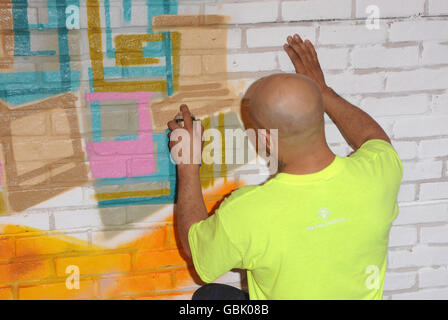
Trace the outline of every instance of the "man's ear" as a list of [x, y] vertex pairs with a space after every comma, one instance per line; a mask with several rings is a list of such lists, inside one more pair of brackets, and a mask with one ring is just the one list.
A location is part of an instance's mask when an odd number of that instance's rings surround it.
[[261, 141], [262, 143], [265, 147], [267, 152], [267, 156], [269, 156], [271, 148], [274, 146], [271, 143], [275, 142], [272, 139], [271, 134], [269, 129], [265, 129], [267, 130], [259, 130], [260, 139], [259, 142]]
[[258, 135], [259, 133], [258, 140], [258, 153], [261, 157], [266, 158], [269, 169], [270, 174], [275, 174], [278, 169], [278, 129], [270, 129], [268, 130], [258, 130]]

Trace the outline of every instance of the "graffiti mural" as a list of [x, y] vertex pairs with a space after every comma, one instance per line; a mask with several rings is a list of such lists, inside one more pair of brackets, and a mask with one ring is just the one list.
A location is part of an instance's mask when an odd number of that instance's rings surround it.
[[[40, 70], [30, 71], [7, 72], [0, 74], [0, 99], [13, 104], [21, 104], [66, 92], [75, 91], [79, 88], [80, 71], [72, 70], [70, 57], [69, 32], [66, 27], [66, 8], [71, 5], [79, 6], [79, 0], [48, 1], [47, 8], [48, 23], [32, 24], [28, 21], [29, 2], [20, 0], [11, 0], [9, 9], [3, 9], [6, 22], [12, 17], [10, 25], [6, 25], [5, 29], [10, 31], [14, 40], [7, 38], [4, 45], [7, 53], [13, 45], [13, 58], [34, 58], [34, 62], [43, 61], [42, 58], [46, 58], [46, 64], [35, 66]], [[18, 60], [14, 65], [19, 66]]]
[[[0, 153], [2, 197], [0, 203], [0, 299], [165, 299], [188, 298], [200, 283], [189, 260], [185, 259], [177, 244], [173, 216], [176, 187], [176, 168], [169, 155], [166, 123], [176, 114], [181, 103], [187, 103], [197, 118], [201, 119], [205, 129], [214, 128], [223, 134], [225, 128], [243, 128], [239, 113], [240, 98], [229, 86], [226, 74], [227, 17], [216, 15], [180, 15], [177, 0], [144, 1], [118, 0], [55, 0], [39, 1], [11, 0], [0, 2]], [[222, 144], [222, 164], [201, 164], [201, 180], [207, 209], [212, 213], [225, 196], [242, 185], [262, 182], [266, 178], [248, 160], [241, 164], [226, 164], [225, 153], [228, 141]], [[71, 287], [67, 283], [71, 270], [79, 270], [78, 286]], [[240, 275], [229, 275], [235, 281], [239, 281]]]
[[81, 145], [79, 125], [75, 110], [76, 97], [71, 92], [60, 96], [49, 98], [18, 108], [10, 109], [0, 101], [1, 123], [0, 137], [3, 153], [3, 162], [4, 181], [8, 206], [13, 212], [21, 211], [64, 192], [68, 189], [84, 184], [88, 179], [84, 152]]

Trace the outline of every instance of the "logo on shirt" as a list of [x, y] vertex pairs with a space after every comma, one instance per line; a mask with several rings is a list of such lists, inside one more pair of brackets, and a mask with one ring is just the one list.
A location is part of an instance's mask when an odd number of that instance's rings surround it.
[[318, 218], [322, 219], [320, 220], [325, 220], [329, 218], [330, 214], [330, 210], [327, 208], [322, 208], [318, 210], [317, 214]]
[[323, 222], [315, 225], [309, 226], [305, 229], [308, 231], [316, 229], [330, 226], [339, 223], [344, 222], [346, 221], [345, 217], [343, 217], [339, 219], [328, 220], [330, 217], [330, 209], [328, 208], [320, 208], [317, 212], [317, 218]]

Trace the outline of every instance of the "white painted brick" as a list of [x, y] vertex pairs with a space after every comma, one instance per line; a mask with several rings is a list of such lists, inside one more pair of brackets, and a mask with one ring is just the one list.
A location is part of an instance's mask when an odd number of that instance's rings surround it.
[[179, 15], [199, 15], [200, 13], [200, 2], [196, 3], [195, 4], [192, 0], [190, 4], [188, 1], [178, 1], [178, 7], [177, 11]]
[[448, 243], [448, 225], [443, 225], [445, 226], [424, 227], [421, 230], [421, 242], [424, 243]]
[[403, 225], [423, 223], [448, 222], [448, 203], [440, 203], [436, 204], [427, 204], [405, 205], [400, 205], [399, 209], [399, 213], [393, 224], [394, 225]]
[[368, 44], [385, 43], [387, 34], [386, 30], [386, 26], [381, 21], [379, 30], [369, 30], [364, 24], [354, 25], [345, 25], [341, 24], [335, 25], [322, 25], [320, 28], [320, 35], [318, 41], [319, 44]]
[[427, 117], [411, 118], [407, 118], [397, 120], [393, 130], [395, 138], [420, 137], [426, 137], [444, 135], [448, 135], [448, 116], [425, 116]]
[[427, 95], [421, 94], [417, 95], [413, 95], [396, 97], [381, 97], [383, 98], [370, 97], [363, 99], [360, 104], [362, 109], [374, 117], [379, 116], [404, 115], [407, 114], [420, 114], [426, 112], [429, 108], [429, 103]]
[[72, 207], [86, 205], [86, 203], [83, 196], [84, 192], [82, 187], [78, 187], [63, 193], [55, 197], [40, 203], [32, 208], [39, 208], [37, 209], [46, 208]]
[[268, 47], [274, 47], [283, 46], [287, 41], [287, 37], [295, 34], [299, 34], [303, 40], [307, 39], [314, 43], [315, 43], [315, 27], [301, 26], [279, 26], [277, 27], [249, 28], [246, 32], [247, 38], [247, 45], [249, 48]]
[[448, 285], [448, 270], [447, 266], [441, 266], [443, 267], [435, 268], [423, 268], [418, 271], [419, 279], [419, 287], [423, 288], [428, 287], [434, 287], [439, 286]]
[[[345, 69], [348, 64], [348, 49], [344, 48], [316, 48], [321, 66], [324, 71], [329, 70], [338, 70]], [[287, 72], [295, 72], [293, 65], [288, 55], [284, 51], [279, 53], [279, 61], [281, 70]]]
[[429, 0], [429, 14], [432, 15], [444, 15], [448, 14], [448, 2], [445, 0]]
[[411, 249], [405, 250], [393, 250], [389, 251], [389, 256], [388, 260], [389, 264], [389, 268], [394, 269], [392, 268], [415, 267], [424, 266], [443, 265], [448, 264], [448, 247], [438, 246], [434, 246], [418, 245]]
[[420, 142], [419, 147], [419, 157], [422, 158], [427, 158], [444, 156], [448, 156], [448, 139], [439, 139], [435, 140], [425, 140]]
[[381, 72], [370, 74], [350, 74], [346, 73], [334, 75], [335, 74], [328, 74], [326, 77], [327, 84], [340, 94], [345, 94], [343, 93], [352, 94], [365, 93], [382, 92], [384, 89], [384, 82], [385, 74]]
[[393, 22], [390, 27], [389, 40], [394, 42], [401, 41], [411, 41], [434, 40], [446, 40], [448, 37], [448, 21], [444, 20], [433, 20], [420, 19], [413, 21], [403, 21]]
[[424, 43], [423, 45], [422, 60], [422, 64], [427, 65], [448, 64], [448, 44], [430, 43]]
[[[50, 230], [50, 215], [47, 213], [39, 213], [17, 213], [12, 215], [4, 216], [0, 216], [0, 226], [12, 225], [25, 226], [41, 230]], [[2, 228], [0, 227], [0, 234], [3, 232]]]
[[227, 55], [227, 66], [228, 72], [241, 72], [248, 71], [246, 72], [266, 71], [273, 70], [277, 69], [277, 52], [264, 52], [262, 53], [253, 53], [231, 54]]
[[[392, 141], [402, 160], [416, 160], [417, 155], [425, 161], [405, 163], [405, 178], [416, 182], [403, 184], [399, 191], [400, 212], [391, 230], [389, 246], [415, 246], [412, 251], [399, 252], [392, 248], [390, 263], [393, 268], [424, 267], [412, 272], [386, 272], [385, 298], [404, 299], [421, 299], [448, 298], [448, 250], [444, 244], [448, 242], [448, 192], [447, 171], [440, 182], [421, 183], [421, 179], [440, 178], [442, 161], [448, 170], [448, 160], [430, 158], [448, 156], [448, 66], [436, 69], [435, 65], [448, 64], [448, 40], [447, 19], [422, 18], [402, 20], [386, 19], [381, 22], [381, 30], [369, 31], [362, 21], [330, 22], [282, 23], [277, 26], [272, 23], [279, 19], [301, 21], [313, 19], [350, 19], [352, 2], [356, 4], [356, 17], [365, 17], [365, 5], [379, 4], [382, 18], [422, 14], [424, 0], [340, 0], [328, 5], [328, 0], [252, 1], [225, 0], [225, 4], [209, 4], [217, 1], [187, 0], [179, 2], [179, 14], [219, 14], [229, 16], [231, 24], [246, 24], [246, 31], [231, 25], [227, 30], [227, 49], [234, 50], [228, 56], [229, 72], [255, 72], [240, 79], [229, 80], [231, 91], [238, 94], [257, 78], [259, 71], [294, 71], [290, 60], [280, 47], [286, 42], [287, 35], [298, 33], [318, 44], [317, 49], [323, 69], [332, 71], [326, 78], [338, 93], [359, 105], [375, 117], [388, 133], [393, 131], [395, 138], [419, 141]], [[93, 242], [114, 248], [143, 232], [147, 228], [94, 232], [105, 225], [121, 225], [125, 223], [125, 208], [101, 209], [87, 209], [96, 205], [93, 186], [74, 189], [46, 201], [22, 213], [0, 217], [0, 225], [23, 225], [47, 231], [54, 227], [79, 239], [86, 241], [91, 234]], [[119, 28], [122, 24], [121, 0], [113, 0], [111, 10], [113, 34], [145, 33], [147, 25], [147, 0], [133, 0], [133, 21], [124, 29]], [[81, 68], [82, 92], [88, 87], [89, 50], [87, 37], [83, 36], [81, 42], [82, 57], [72, 57], [75, 69]], [[328, 121], [326, 128], [331, 149], [339, 155], [345, 155], [351, 151], [336, 126]], [[448, 0], [427, 0], [430, 15], [448, 14]], [[35, 72], [33, 61], [18, 58], [14, 67], [16, 72]], [[247, 39], [247, 48], [269, 48], [275, 52], [235, 53], [242, 45], [242, 39]], [[239, 274], [231, 272], [220, 278], [218, 282], [240, 284]], [[383, 68], [395, 70], [376, 73], [365, 70], [335, 74], [348, 68], [352, 69]], [[241, 177], [250, 184], [261, 182], [253, 175], [246, 174]], [[426, 68], [413, 71], [395, 71], [400, 67], [409, 68], [420, 64]], [[81, 25], [86, 27], [86, 9], [81, 7]], [[419, 200], [439, 200], [436, 202], [416, 202], [416, 190], [420, 190]], [[115, 59], [105, 59], [104, 66], [115, 66]], [[387, 44], [389, 30], [391, 42], [414, 41], [410, 43]], [[423, 45], [422, 57], [419, 62], [417, 46]], [[381, 93], [381, 97], [365, 97], [365, 93]], [[105, 26], [104, 11], [101, 7], [101, 25]], [[415, 292], [417, 272], [419, 287], [426, 289]], [[402, 92], [385, 97], [385, 92]], [[417, 245], [418, 228], [421, 244]], [[183, 298], [189, 299], [192, 294], [186, 293]], [[409, 292], [396, 294], [396, 290]], [[437, 269], [429, 266], [443, 265]], [[44, 60], [41, 67], [48, 67]], [[432, 140], [420, 140], [430, 136]], [[36, 21], [32, 15], [30, 22]], [[432, 115], [422, 115], [430, 111]]]
[[409, 181], [427, 179], [440, 178], [442, 175], [442, 169], [443, 161], [424, 160], [417, 162], [403, 162], [403, 171], [404, 169], [403, 177], [403, 181]]
[[401, 141], [397, 142], [393, 141], [393, 145], [401, 160], [407, 160], [415, 158], [417, 154], [417, 146], [416, 142], [405, 141]]
[[98, 210], [94, 209], [82, 209], [78, 210], [74, 210], [63, 212], [59, 212], [54, 215], [55, 225], [55, 229], [59, 230], [66, 229], [74, 229], [86, 227], [99, 227], [103, 226], [100, 217]]
[[390, 118], [377, 118], [375, 119], [377, 122], [386, 133], [389, 137], [392, 136], [392, 131], [395, 120]]
[[316, 48], [320, 64], [323, 70], [346, 69], [348, 62], [349, 58], [348, 49], [344, 48]]
[[261, 2], [228, 3], [222, 4], [209, 4], [205, 5], [205, 14], [214, 14], [227, 16], [231, 17], [229, 23], [236, 24], [256, 23], [276, 21], [278, 16], [278, 1], [273, 1]]
[[444, 288], [442, 289], [435, 289], [421, 290], [414, 292], [405, 293], [397, 294], [392, 295], [392, 300], [444, 300], [448, 299], [448, 288]]
[[448, 114], [448, 93], [444, 93], [446, 94], [434, 95], [431, 104], [432, 113], [435, 114]]
[[325, 130], [326, 138], [328, 143], [345, 143], [345, 139], [344, 139], [336, 125], [332, 124], [329, 124], [325, 125]]
[[432, 183], [425, 183], [421, 184], [420, 189], [420, 200], [429, 200], [444, 199], [448, 199], [448, 182], [434, 182]]
[[414, 184], [402, 184], [400, 187], [400, 189], [397, 198], [398, 202], [405, 202], [414, 201], [415, 199], [416, 189], [416, 185]]
[[417, 243], [417, 229], [414, 227], [405, 227], [393, 226], [391, 229], [389, 237], [389, 247], [400, 246], [406, 246], [413, 245]]
[[380, 18], [393, 17], [403, 17], [415, 15], [420, 15], [424, 13], [424, 6], [425, 0], [363, 0], [356, 0], [356, 16], [359, 18], [367, 17], [371, 12], [366, 13], [367, 7], [371, 5], [376, 5], [380, 10]]
[[385, 279], [384, 290], [387, 291], [399, 290], [408, 289], [412, 287], [416, 284], [416, 280], [417, 274], [416, 272], [386, 272]]
[[354, 48], [352, 52], [352, 66], [355, 68], [393, 68], [409, 66], [414, 66], [418, 64], [419, 52], [418, 46], [414, 46], [391, 48], [375, 45], [377, 46], [361, 47]]
[[233, 29], [228, 29], [227, 34], [227, 49], [237, 49], [241, 47], [241, 43], [242, 33], [241, 29], [231, 28]]
[[442, 68], [438, 69], [420, 69], [411, 71], [393, 72], [388, 73], [387, 76], [386, 91], [409, 91], [418, 90], [441, 89], [446, 89], [446, 85], [448, 82], [448, 68]]
[[330, 3], [326, 0], [309, 0], [307, 1], [284, 1], [282, 4], [282, 17], [284, 21], [296, 21], [311, 20], [334, 19], [347, 19], [351, 17], [351, 10], [352, 0], [343, 0], [333, 1]]

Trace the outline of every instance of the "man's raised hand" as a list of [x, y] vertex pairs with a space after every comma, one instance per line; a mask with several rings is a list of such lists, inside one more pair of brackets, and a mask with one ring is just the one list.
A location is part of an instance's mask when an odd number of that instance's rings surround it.
[[201, 161], [201, 155], [203, 143], [202, 140], [202, 135], [204, 130], [199, 120], [193, 120], [191, 113], [187, 105], [183, 104], [180, 107], [180, 112], [182, 115], [182, 121], [184, 126], [179, 125], [176, 119], [169, 121], [167, 125], [170, 130], [168, 134], [170, 142], [169, 141], [169, 146], [172, 158], [178, 166], [178, 169], [184, 168], [199, 168]]
[[292, 62], [294, 66], [296, 73], [305, 75], [309, 77], [315, 81], [322, 91], [323, 91], [329, 88], [326, 84], [323, 72], [320, 65], [316, 51], [313, 45], [309, 40], [303, 41], [299, 35], [295, 34], [294, 36], [288, 36], [287, 40], [287, 44], [283, 45], [285, 50]]

